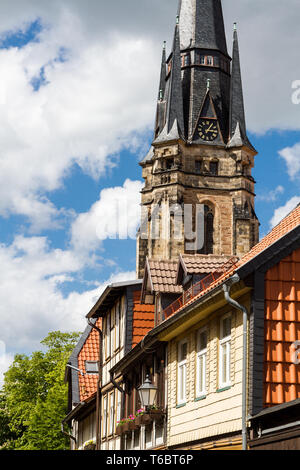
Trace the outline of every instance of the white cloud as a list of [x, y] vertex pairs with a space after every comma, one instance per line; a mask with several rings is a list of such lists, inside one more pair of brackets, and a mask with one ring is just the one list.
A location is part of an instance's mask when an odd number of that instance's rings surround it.
[[12, 354], [8, 353], [2, 353], [4, 354], [0, 354], [0, 390], [3, 385], [4, 379], [4, 374], [8, 369], [13, 362], [14, 358], [14, 357]]
[[272, 218], [270, 221], [270, 224], [271, 228], [275, 227], [278, 223], [294, 209], [300, 202], [300, 196], [296, 196], [292, 198], [285, 204], [285, 205], [276, 209]]
[[279, 151], [279, 155], [285, 160], [290, 178], [294, 181], [300, 174], [300, 143], [296, 143], [293, 147], [287, 147]]
[[[27, 216], [33, 224], [32, 232], [58, 225], [64, 216], [44, 195], [61, 187], [72, 166], [76, 163], [87, 173], [95, 179], [104, 174], [106, 169], [114, 165], [112, 157], [126, 147], [134, 150], [145, 144], [141, 136], [153, 118], [153, 105], [156, 85], [151, 77], [157, 61], [153, 40], [115, 34], [109, 34], [89, 43], [84, 34], [81, 19], [65, 9], [52, 29], [45, 29], [40, 35], [40, 43], [31, 43], [21, 49], [0, 50], [1, 81], [0, 134], [1, 147], [0, 156], [0, 215], [19, 214]], [[44, 74], [48, 84], [35, 93], [30, 83], [31, 79], [39, 74], [40, 68], [44, 66]], [[62, 46], [69, 50], [67, 62], [54, 61]]]
[[123, 187], [108, 188], [101, 191], [99, 199], [90, 209], [87, 213], [80, 214], [76, 219], [72, 225], [71, 232], [71, 245], [76, 252], [86, 252], [100, 247], [101, 241], [108, 238], [115, 239], [117, 238], [124, 239], [130, 238], [135, 239], [138, 226], [140, 219], [140, 194], [143, 184], [139, 181], [132, 181], [127, 179], [124, 183]]
[[41, 348], [40, 341], [51, 331], [59, 330], [64, 331], [82, 331], [86, 325], [85, 316], [95, 303], [107, 284], [135, 279], [135, 272], [116, 272], [103, 282], [99, 283], [91, 289], [81, 293], [73, 291], [64, 297], [61, 288], [61, 283], [69, 280], [84, 267], [84, 260], [76, 256], [75, 252], [52, 249], [45, 238], [41, 237], [26, 238], [19, 235], [10, 246], [0, 245], [0, 340], [7, 348], [0, 350], [0, 383], [2, 374], [6, 370], [12, 361], [12, 354], [18, 352], [29, 352]]
[[[74, 162], [78, 163], [84, 171], [96, 178], [104, 174], [106, 168], [113, 165], [112, 156], [125, 147], [144, 145], [142, 133], [153, 125], [160, 61], [161, 42], [165, 39], [171, 44], [177, 2], [171, 0], [133, 1], [129, 3], [119, 0], [112, 2], [90, 0], [88, 6], [80, 0], [42, 2], [35, 0], [4, 2], [0, 6], [0, 32], [17, 29], [39, 17], [46, 26], [39, 35], [39, 41], [20, 49], [0, 50], [1, 79], [0, 84], [0, 215], [19, 214], [27, 216], [33, 224], [32, 231], [37, 232], [49, 227], [57, 227], [65, 216], [44, 196], [61, 187]], [[271, 128], [286, 129], [300, 129], [299, 107], [292, 103], [292, 84], [298, 77], [298, 49], [294, 46], [300, 42], [300, 32], [297, 23], [298, 0], [289, 0], [289, 9], [282, 0], [241, 2], [237, 0], [227, 0], [223, 5], [229, 40], [228, 46], [230, 52], [232, 21], [238, 21], [246, 107], [249, 129], [259, 133]], [[29, 81], [40, 74], [42, 66], [48, 85], [34, 93]], [[55, 61], [62, 46], [67, 52], [68, 62]], [[280, 67], [274, 57], [274, 50], [280, 59]], [[249, 30], [257, 33], [249, 38]]]
[[275, 188], [276, 189], [270, 191], [266, 194], [261, 194], [257, 195], [256, 199], [257, 201], [274, 202], [278, 199], [279, 196], [283, 194], [285, 190], [283, 186], [279, 185]]

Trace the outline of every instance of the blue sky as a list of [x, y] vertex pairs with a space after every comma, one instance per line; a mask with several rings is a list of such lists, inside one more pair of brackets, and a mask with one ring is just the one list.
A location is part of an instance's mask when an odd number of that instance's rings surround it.
[[[29, 0], [26, 11], [21, 1], [4, 2], [0, 8], [0, 142], [0, 266], [0, 343], [5, 345], [6, 354], [0, 354], [0, 379], [16, 352], [30, 353], [50, 330], [82, 330], [85, 326], [85, 316], [108, 282], [124, 280], [135, 276], [135, 240], [98, 239], [114, 213], [113, 200], [127, 200], [138, 206], [142, 181], [139, 161], [149, 149], [155, 112], [162, 42], [166, 39], [171, 43], [177, 1], [166, 0], [164, 4], [156, 0], [146, 6], [149, 15], [143, 14], [143, 4], [134, 0], [130, 6], [118, 0], [119, 15], [115, 17], [112, 5], [91, 0], [88, 10], [77, 0], [55, 1], [48, 5]], [[279, 0], [273, 0], [273, 16], [270, 20], [268, 9], [259, 2], [260, 14], [240, 0], [229, 0], [223, 5], [227, 29], [238, 19], [247, 120], [251, 142], [259, 152], [253, 174], [256, 181], [256, 211], [261, 223], [261, 235], [265, 235], [300, 199], [299, 181], [300, 175], [300, 104], [292, 104], [292, 82], [300, 78], [295, 46], [298, 29], [295, 21], [297, 4], [291, 0], [292, 9], [285, 9]], [[274, 43], [284, 63], [278, 69], [274, 58]], [[291, 30], [292, 21], [295, 26], [291, 45], [285, 30]], [[247, 31], [257, 25], [257, 35], [249, 40]], [[130, 229], [134, 232], [139, 218], [133, 216]], [[268, 18], [268, 28], [259, 28]], [[156, 31], [150, 28], [154, 18]], [[231, 50], [230, 33], [228, 45]]]

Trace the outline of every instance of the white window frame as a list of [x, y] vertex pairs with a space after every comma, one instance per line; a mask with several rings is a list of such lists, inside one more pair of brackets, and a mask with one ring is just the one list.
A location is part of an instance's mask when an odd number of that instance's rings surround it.
[[119, 300], [116, 305], [115, 316], [115, 349], [116, 351], [119, 350], [120, 346], [120, 317], [121, 303]]
[[106, 320], [106, 358], [107, 360], [110, 356], [111, 346], [111, 320], [110, 313], [108, 313]]
[[114, 430], [114, 392], [113, 392], [109, 394], [109, 408], [108, 413], [109, 411], [108, 424], [109, 422], [108, 430], [108, 434], [111, 435], [113, 434]]
[[115, 347], [115, 307], [112, 308], [110, 315], [110, 355], [111, 359], [114, 355]]
[[[219, 352], [219, 389], [225, 388], [231, 386], [231, 331], [230, 335], [224, 336], [224, 320], [230, 318], [232, 323], [232, 318], [231, 314], [225, 314], [220, 320], [220, 329]], [[224, 374], [223, 365], [223, 358], [224, 352], [226, 355], [226, 361], [225, 382], [223, 379]], [[231, 327], [232, 330], [232, 324]]]
[[120, 421], [121, 420], [122, 402], [122, 396], [121, 392], [117, 390], [116, 393], [116, 423]]
[[103, 398], [103, 418], [102, 435], [104, 439], [107, 435], [107, 396], [106, 394]]
[[[197, 345], [196, 368], [196, 398], [201, 398], [206, 396], [207, 390], [207, 382], [206, 378], [207, 368], [207, 337], [208, 331], [206, 327], [201, 329], [197, 333]], [[207, 334], [206, 335], [206, 348], [200, 350], [200, 338], [203, 333]], [[202, 376], [200, 381], [200, 371]], [[202, 380], [202, 388], [200, 386]]]
[[188, 341], [189, 340], [185, 339], [184, 340], [178, 343], [178, 362], [177, 385], [177, 404], [180, 405], [185, 404], [187, 399], [187, 358], [183, 359], [181, 357], [182, 348], [186, 343], [187, 347], [187, 355], [188, 357]]

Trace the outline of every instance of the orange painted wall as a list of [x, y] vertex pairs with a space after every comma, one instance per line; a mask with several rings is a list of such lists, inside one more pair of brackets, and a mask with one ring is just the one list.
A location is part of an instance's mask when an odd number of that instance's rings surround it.
[[134, 292], [133, 297], [133, 301], [134, 305], [133, 310], [133, 328], [132, 347], [135, 347], [143, 338], [150, 330], [154, 328], [154, 305], [142, 305], [140, 302], [141, 295], [141, 291], [139, 290]]
[[296, 341], [300, 341], [300, 249], [295, 251], [292, 255], [286, 258], [266, 273], [265, 284], [265, 340], [264, 401], [265, 407], [273, 406], [300, 398], [300, 365], [295, 364], [296, 355], [295, 354], [296, 350], [293, 344]]
[[[94, 328], [89, 335], [78, 356], [78, 365], [79, 369], [85, 373], [85, 361], [99, 361], [99, 333]], [[81, 401], [85, 401], [97, 391], [98, 374], [89, 374], [82, 376], [78, 374], [79, 378], [80, 398]], [[102, 325], [102, 321], [101, 318], [96, 321], [96, 326], [101, 329]]]

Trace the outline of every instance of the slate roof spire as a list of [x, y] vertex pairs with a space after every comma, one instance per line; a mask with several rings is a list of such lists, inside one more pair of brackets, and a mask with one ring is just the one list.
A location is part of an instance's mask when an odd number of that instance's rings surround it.
[[230, 118], [229, 131], [230, 131], [228, 147], [239, 147], [244, 145], [249, 147], [253, 150], [255, 150], [251, 144], [247, 136], [243, 92], [241, 71], [238, 36], [236, 23], [234, 23], [233, 42], [233, 49], [232, 68], [231, 81], [230, 104]]
[[156, 138], [153, 143], [160, 143], [183, 138], [184, 127], [183, 106], [182, 87], [181, 64], [180, 38], [179, 23], [179, 17], [177, 17], [173, 46], [173, 49], [171, 57], [171, 68], [170, 77], [168, 80], [168, 85], [165, 90], [166, 100], [166, 118], [164, 127], [161, 133]]
[[157, 137], [163, 129], [165, 123], [166, 105], [165, 97], [166, 87], [166, 75], [167, 77], [166, 68], [166, 42], [164, 42], [162, 56], [161, 69], [159, 86], [158, 97], [157, 109], [156, 113], [155, 132], [155, 137]]
[[221, 0], [180, 0], [179, 5], [180, 25], [181, 47], [182, 50], [189, 48], [213, 49], [221, 51], [223, 54], [228, 55], [227, 49], [225, 32]]

